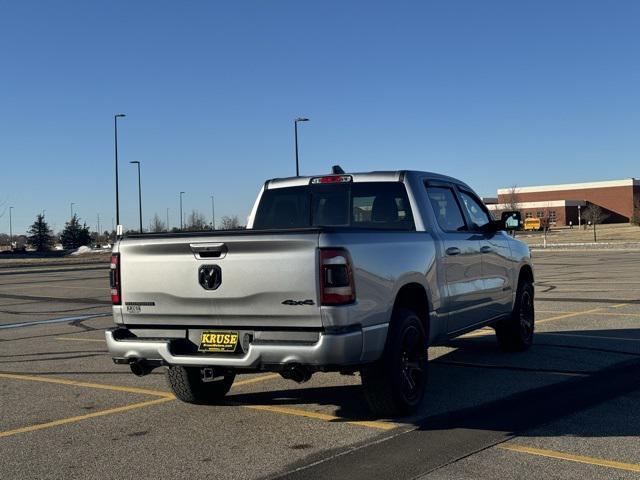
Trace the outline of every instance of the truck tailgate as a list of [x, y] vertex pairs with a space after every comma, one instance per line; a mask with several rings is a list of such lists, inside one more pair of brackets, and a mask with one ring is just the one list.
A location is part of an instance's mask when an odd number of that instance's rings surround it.
[[[185, 325], [202, 326], [275, 327], [318, 327], [322, 326], [318, 297], [318, 232], [268, 234], [247, 232], [235, 234], [163, 237], [150, 235], [123, 239], [119, 245], [122, 293], [122, 317], [125, 324], [136, 325], [180, 326]], [[209, 284], [201, 277], [214, 275]]]

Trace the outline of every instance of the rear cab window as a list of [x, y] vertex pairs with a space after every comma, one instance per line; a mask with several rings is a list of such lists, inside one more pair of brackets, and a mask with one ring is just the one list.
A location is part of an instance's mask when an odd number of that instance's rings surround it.
[[278, 188], [265, 190], [260, 200], [253, 226], [254, 229], [279, 229], [321, 227], [326, 226], [394, 230], [416, 230], [405, 187], [401, 182], [346, 182], [331, 184], [314, 184], [303, 186]]

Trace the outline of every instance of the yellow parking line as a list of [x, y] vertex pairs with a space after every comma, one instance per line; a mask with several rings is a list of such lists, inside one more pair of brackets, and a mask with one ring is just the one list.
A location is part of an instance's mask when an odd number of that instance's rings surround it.
[[614, 305], [610, 308], [620, 308], [628, 305], [628, 303], [622, 303]]
[[120, 407], [102, 410], [83, 415], [75, 416], [40, 424], [32, 425], [11, 430], [0, 432], [0, 438], [9, 436], [21, 433], [25, 433], [53, 427], [77, 422], [93, 418], [124, 412], [159, 404], [174, 400], [174, 397], [165, 396], [165, 397], [138, 403], [131, 404]]
[[600, 310], [600, 308], [596, 308], [588, 310], [571, 312], [540, 320], [536, 320], [536, 324], [544, 323], [546, 322], [569, 318], [581, 315], [591, 314]]
[[494, 330], [488, 327], [485, 327], [480, 330], [463, 335], [459, 338], [468, 338], [480, 336], [490, 335], [494, 333]]
[[640, 341], [640, 338], [632, 338], [618, 337], [606, 336], [592, 335], [572, 334], [563, 333], [555, 332], [539, 332], [543, 334], [548, 334], [556, 336], [563, 336], [581, 338], [591, 338], [611, 340], [632, 341]]
[[[173, 394], [168, 391], [154, 390], [142, 388], [115, 385], [92, 383], [53, 377], [46, 377], [30, 375], [0, 373], [0, 378], [31, 381], [35, 381], [81, 387], [92, 388], [132, 393], [166, 397], [173, 398]], [[232, 388], [278, 378], [281, 377], [277, 374], [268, 374], [233, 383]]]
[[245, 385], [264, 381], [278, 378], [282, 377], [278, 374], [266, 374], [261, 376], [239, 381], [233, 383], [232, 388]]
[[[535, 321], [536, 325], [539, 324], [551, 321], [575, 317], [576, 316], [588, 314], [592, 314], [600, 310], [601, 307], [582, 311], [573, 311], [564, 313], [560, 315], [553, 316], [548, 318], [537, 320]], [[474, 337], [490, 335], [494, 333], [493, 329], [487, 327], [483, 328], [483, 329], [463, 335], [459, 338], [470, 338]]]
[[234, 402], [233, 404], [252, 410], [265, 411], [315, 419], [331, 422], [339, 422], [376, 429], [389, 430], [397, 427], [398, 425], [390, 422], [372, 421], [349, 421], [342, 417], [338, 417], [334, 415], [311, 411], [296, 408], [265, 405], [250, 405]]
[[497, 446], [501, 449], [545, 457], [558, 459], [575, 462], [606, 467], [622, 470], [636, 472], [640, 472], [640, 465], [620, 462], [609, 460], [560, 452], [550, 450], [533, 448], [510, 443]]
[[[597, 311], [599, 312], [594, 312], [590, 313], [593, 315], [608, 316], [621, 316], [640, 317], [640, 313], [625, 313], [609, 312], [605, 312]], [[536, 310], [536, 313], [560, 313], [556, 311], [540, 310]], [[575, 313], [573, 312], [561, 312], [564, 313]]]
[[103, 339], [92, 339], [86, 338], [66, 337], [55, 337], [57, 341], [58, 340], [70, 341], [89, 342], [95, 342], [104, 343], [107, 341]]
[[[101, 389], [131, 393], [151, 395], [162, 397], [157, 399], [99, 411], [83, 415], [75, 416], [40, 424], [33, 425], [2, 432], [0, 432], [0, 438], [22, 433], [26, 433], [34, 431], [77, 422], [97, 417], [124, 412], [175, 400], [175, 398], [170, 392], [130, 387], [82, 382], [66, 379], [45, 377], [29, 375], [0, 373], [0, 378], [4, 378], [16, 380], [35, 381], [40, 382]], [[279, 375], [273, 374], [269, 374], [234, 383], [233, 387], [251, 384], [272, 379], [279, 377]]]
[[46, 377], [30, 375], [0, 373], [0, 378], [41, 382], [74, 386], [79, 387], [92, 388], [131, 393], [158, 396], [169, 398], [173, 398], [173, 396], [170, 392], [140, 388], [114, 385], [102, 384], [78, 381], [53, 377]]

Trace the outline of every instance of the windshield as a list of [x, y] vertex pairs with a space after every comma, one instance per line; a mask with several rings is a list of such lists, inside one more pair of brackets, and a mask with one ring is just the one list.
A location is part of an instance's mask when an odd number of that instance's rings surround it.
[[404, 184], [397, 182], [368, 182], [352, 183], [328, 184], [330, 185], [316, 184], [307, 186], [278, 188], [265, 191], [260, 201], [254, 222], [253, 229], [268, 229], [301, 228], [320, 226], [345, 226], [349, 227], [397, 230], [411, 230], [415, 228]]

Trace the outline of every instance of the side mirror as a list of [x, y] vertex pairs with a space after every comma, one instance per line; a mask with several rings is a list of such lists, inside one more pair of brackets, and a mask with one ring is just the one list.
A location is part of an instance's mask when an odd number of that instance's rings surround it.
[[518, 230], [522, 222], [521, 212], [517, 211], [505, 211], [501, 213], [501, 221], [500, 219], [501, 228], [500, 229], [508, 231]]

